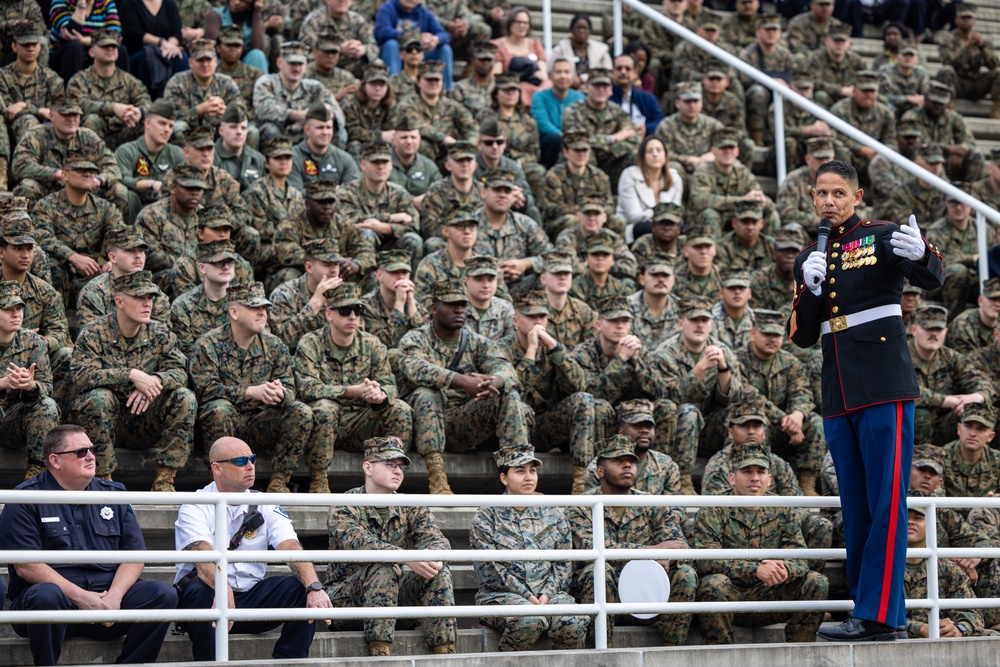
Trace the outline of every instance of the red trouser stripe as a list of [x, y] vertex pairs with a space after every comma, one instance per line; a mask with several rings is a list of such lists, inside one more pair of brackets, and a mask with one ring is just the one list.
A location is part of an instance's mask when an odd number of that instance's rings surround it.
[[898, 518], [898, 508], [900, 489], [900, 466], [903, 408], [902, 402], [896, 402], [896, 418], [892, 492], [892, 503], [890, 509], [882, 590], [877, 621], [885, 625], [892, 576], [894, 557], [894, 550]]

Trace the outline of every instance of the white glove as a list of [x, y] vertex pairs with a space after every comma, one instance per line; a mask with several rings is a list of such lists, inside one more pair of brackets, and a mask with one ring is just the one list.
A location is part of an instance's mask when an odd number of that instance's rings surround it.
[[815, 296], [820, 296], [822, 292], [822, 283], [826, 276], [827, 268], [827, 261], [825, 253], [814, 251], [809, 256], [802, 265], [803, 274], [806, 286]]
[[898, 230], [893, 232], [890, 241], [894, 254], [914, 261], [918, 261], [922, 259], [926, 251], [926, 246], [924, 241], [918, 228], [916, 219], [914, 215], [910, 215], [909, 219], [908, 226], [901, 226]]

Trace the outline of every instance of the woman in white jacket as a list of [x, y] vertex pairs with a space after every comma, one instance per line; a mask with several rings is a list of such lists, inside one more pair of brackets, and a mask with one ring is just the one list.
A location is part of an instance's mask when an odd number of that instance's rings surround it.
[[620, 178], [618, 188], [618, 200], [616, 213], [624, 217], [626, 222], [626, 242], [631, 244], [634, 239], [650, 232], [654, 206], [658, 203], [674, 203], [680, 206], [683, 194], [683, 183], [679, 174], [669, 163], [669, 156], [663, 142], [655, 136], [647, 136], [640, 145], [637, 154], [637, 164], [624, 170]]

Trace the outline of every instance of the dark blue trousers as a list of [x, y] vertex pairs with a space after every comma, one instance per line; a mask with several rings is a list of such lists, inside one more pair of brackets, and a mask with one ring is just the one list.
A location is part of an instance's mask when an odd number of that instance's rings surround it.
[[[151, 623], [116, 623], [109, 628], [99, 624], [12, 624], [13, 629], [19, 636], [28, 638], [35, 665], [57, 665], [60, 656], [62, 643], [66, 639], [80, 636], [98, 640], [109, 640], [125, 635], [125, 641], [116, 663], [151, 663], [156, 662], [170, 622]], [[122, 598], [121, 609], [176, 609], [178, 596], [172, 586], [164, 582], [138, 580]], [[63, 610], [74, 609], [74, 605], [55, 584], [46, 583], [29, 586], [11, 605], [11, 609], [23, 611]]]
[[847, 550], [847, 574], [850, 594], [855, 603], [853, 616], [895, 627], [903, 625], [906, 619], [903, 587], [907, 541], [907, 495], [913, 451], [914, 425], [914, 401], [908, 400], [882, 404], [857, 410], [841, 416], [824, 419], [825, 436], [835, 465], [840, 490]]
[[[307, 593], [301, 583], [294, 576], [266, 577], [249, 591], [234, 593], [235, 607], [240, 608], [305, 608]], [[283, 624], [280, 636], [275, 645], [272, 655], [275, 659], [308, 658], [317, 622], [302, 621], [288, 622], [279, 621], [235, 622], [229, 634], [258, 634], [266, 632]], [[194, 661], [215, 661], [215, 630], [210, 622], [187, 622], [186, 627], [192, 642], [193, 657]], [[193, 609], [206, 609], [212, 607], [216, 592], [198, 579], [193, 579], [184, 591], [181, 607]]]

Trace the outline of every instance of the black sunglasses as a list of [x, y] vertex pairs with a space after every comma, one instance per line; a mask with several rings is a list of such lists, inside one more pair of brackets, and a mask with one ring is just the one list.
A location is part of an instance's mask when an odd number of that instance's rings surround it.
[[227, 462], [239, 467], [243, 467], [248, 464], [246, 463], [255, 464], [256, 460], [256, 455], [251, 455], [249, 456], [240, 456], [212, 462], [215, 463], [220, 463]]
[[422, 46], [418, 45], [409, 45], [404, 50], [405, 52], [410, 53], [423, 52], [424, 50]]
[[496, 139], [482, 139], [481, 142], [486, 146], [496, 146], [505, 144], [506, 138], [498, 138]]
[[93, 446], [73, 450], [69, 450], [58, 452], [52, 452], [57, 455], [70, 454], [75, 454], [77, 458], [81, 459], [85, 458], [89, 454], [93, 454], [95, 451], [95, 447]]
[[339, 307], [336, 310], [339, 316], [344, 317], [348, 317], [353, 314], [360, 317], [363, 312], [362, 306], [358, 305], [351, 306], [347, 306]]

